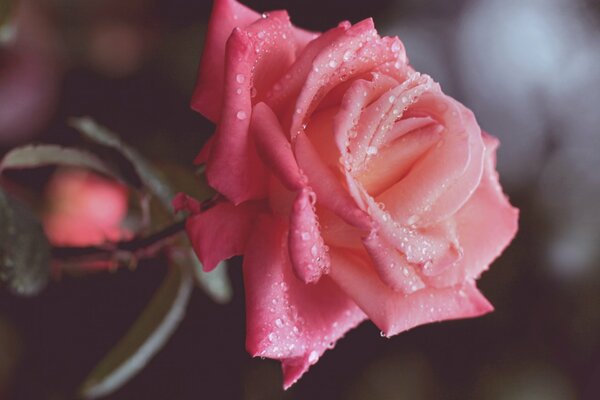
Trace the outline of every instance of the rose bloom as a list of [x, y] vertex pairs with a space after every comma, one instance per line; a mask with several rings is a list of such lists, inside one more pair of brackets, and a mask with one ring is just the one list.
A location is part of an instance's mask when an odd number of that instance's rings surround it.
[[217, 124], [216, 133], [203, 148], [195, 162], [206, 164], [207, 181], [220, 195], [204, 206], [182, 194], [175, 199], [175, 208], [188, 210], [187, 232], [206, 270], [211, 270], [220, 260], [242, 254], [246, 297], [247, 349], [252, 355], [282, 360], [285, 389], [293, 383], [349, 330], [368, 318], [388, 337], [427, 322], [478, 316], [493, 310], [490, 304], [477, 289], [474, 282], [511, 240], [517, 231], [517, 213], [502, 192], [495, 169], [496, 139], [482, 132], [470, 110], [443, 93], [436, 82], [410, 67], [401, 40], [378, 35], [370, 18], [351, 26], [347, 21], [320, 35], [293, 27], [285, 10], [260, 15], [232, 0], [217, 0], [214, 4], [192, 107]]
[[55, 245], [70, 246], [84, 246], [101, 244], [107, 241], [116, 241], [129, 236], [128, 232], [120, 226], [127, 213], [127, 189], [122, 185], [114, 181], [89, 172], [78, 170], [59, 170], [48, 183], [45, 196], [48, 206], [43, 218], [43, 225], [50, 242]]

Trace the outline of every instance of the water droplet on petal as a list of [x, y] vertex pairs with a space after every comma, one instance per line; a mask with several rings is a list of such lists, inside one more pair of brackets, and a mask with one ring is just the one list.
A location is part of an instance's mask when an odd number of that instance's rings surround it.
[[303, 241], [308, 241], [310, 238], [310, 234], [307, 232], [302, 232], [301, 237]]
[[242, 89], [241, 88], [237, 88], [236, 90], [236, 94], [239, 95], [242, 93]]
[[328, 61], [330, 62], [328, 63], [329, 67], [334, 68], [337, 66], [337, 61], [336, 61], [332, 59], [333, 60]]
[[265, 32], [264, 31], [260, 31], [259, 33], [258, 31], [257, 37], [260, 39], [264, 39], [265, 35]]
[[236, 77], [236, 81], [240, 84], [245, 82], [245, 76], [242, 74], [237, 74]]
[[252, 87], [250, 91], [251, 98], [252, 98], [256, 97], [257, 93], [257, 91], [255, 87]]
[[308, 362], [311, 364], [313, 364], [317, 362], [318, 358], [318, 352], [313, 350], [309, 355], [308, 358]]
[[350, 60], [352, 56], [352, 52], [350, 50], [346, 51], [343, 55], [343, 59], [344, 61], [348, 61]]
[[247, 113], [241, 110], [236, 113], [236, 118], [239, 120], [243, 120], [247, 118]]
[[279, 318], [278, 317], [275, 321], [275, 324], [278, 328], [282, 328], [284, 325], [283, 321]]
[[373, 155], [377, 154], [378, 150], [377, 148], [373, 146], [369, 146], [366, 150], [366, 153], [369, 155]]
[[396, 99], [397, 98], [393, 95], [390, 95], [388, 99], [389, 103], [392, 103], [393, 104]]

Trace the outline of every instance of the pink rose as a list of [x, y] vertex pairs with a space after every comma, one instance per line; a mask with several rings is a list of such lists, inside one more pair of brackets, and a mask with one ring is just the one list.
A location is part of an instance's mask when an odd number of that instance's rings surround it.
[[106, 241], [115, 241], [128, 237], [129, 233], [120, 225], [127, 213], [127, 189], [116, 182], [85, 171], [75, 170], [64, 170], [56, 173], [48, 185], [46, 191], [46, 198], [48, 202], [48, 207], [43, 219], [44, 229], [51, 243], [56, 245], [75, 246], [84, 246], [101, 244]]
[[220, 260], [242, 254], [247, 306], [247, 349], [252, 355], [282, 360], [285, 388], [292, 384], [349, 330], [368, 318], [373, 321], [387, 337], [428, 322], [480, 316], [493, 308], [477, 289], [474, 282], [512, 239], [517, 229], [517, 212], [503, 195], [495, 168], [496, 139], [482, 132], [470, 110], [443, 93], [436, 82], [410, 68], [401, 40], [378, 35], [370, 18], [354, 25], [344, 22], [322, 34], [310, 33], [292, 26], [285, 10], [261, 15], [231, 0], [216, 0], [214, 5], [192, 107], [217, 124], [216, 132], [197, 157], [197, 163], [205, 163], [208, 183], [221, 194], [211, 208], [180, 194], [174, 206], [191, 211], [186, 230], [204, 267], [210, 271]]

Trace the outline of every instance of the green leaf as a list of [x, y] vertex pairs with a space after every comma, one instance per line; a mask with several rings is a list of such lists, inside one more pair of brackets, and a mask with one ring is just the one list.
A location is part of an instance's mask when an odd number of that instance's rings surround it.
[[118, 389], [139, 372], [164, 345], [176, 329], [182, 319], [193, 288], [193, 280], [191, 271], [187, 268], [172, 266], [163, 282], [138, 319], [126, 334], [99, 364], [94, 369], [82, 384], [80, 391], [82, 397], [88, 399], [98, 398], [109, 394]]
[[41, 145], [28, 145], [10, 150], [4, 157], [0, 163], [0, 172], [9, 169], [19, 169], [34, 168], [52, 165], [58, 165], [87, 168], [106, 175], [120, 179], [118, 173], [111, 168], [95, 155], [84, 150], [74, 148], [62, 147], [58, 145], [47, 144]]
[[13, 41], [16, 35], [16, 28], [13, 19], [15, 12], [15, 0], [0, 0], [0, 46], [9, 43]]
[[31, 211], [21, 204], [8, 196], [4, 191], [0, 189], [0, 280], [4, 281], [14, 293], [28, 296], [38, 294], [47, 284], [49, 274], [50, 246], [47, 240], [42, 227]]
[[117, 151], [131, 163], [137, 174], [140, 179], [153, 195], [157, 197], [164, 207], [169, 210], [172, 210], [171, 201], [174, 197], [174, 193], [161, 174], [142, 156], [134, 149], [121, 140], [117, 135], [106, 128], [98, 124], [92, 119], [88, 117], [83, 117], [79, 118], [71, 118], [69, 124], [78, 130], [87, 138], [98, 144], [111, 148]]
[[197, 283], [210, 298], [217, 303], [224, 304], [232, 300], [233, 293], [227, 272], [227, 265], [225, 261], [219, 263], [215, 269], [210, 272], [205, 272], [202, 265], [195, 255], [193, 251], [191, 251], [190, 261], [193, 265]]

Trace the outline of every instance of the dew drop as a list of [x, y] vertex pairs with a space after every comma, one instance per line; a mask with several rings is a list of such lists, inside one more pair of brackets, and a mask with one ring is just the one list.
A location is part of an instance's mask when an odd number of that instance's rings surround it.
[[302, 109], [300, 108], [298, 108], [295, 110], [296, 114], [301, 114], [302, 113]]
[[276, 339], [276, 334], [273, 332], [271, 332], [270, 334], [269, 332], [268, 339], [270, 342], [274, 342]]
[[392, 45], [391, 47], [391, 51], [394, 53], [395, 53], [399, 52], [401, 48], [400, 43], [399, 44], [396, 40]]
[[366, 153], [369, 155], [374, 155], [378, 153], [378, 149], [377, 148], [373, 146], [369, 146], [366, 150]]
[[388, 336], [384, 333], [386, 332], [380, 331], [380, 336], [382, 337], [386, 337]]
[[236, 90], [236, 94], [239, 95], [242, 93], [242, 89], [241, 88], [237, 88]]
[[282, 33], [282, 37], [283, 39], [287, 39], [287, 37], [286, 33]]
[[240, 84], [245, 82], [245, 76], [242, 74], [237, 74], [236, 77], [236, 81]]
[[333, 60], [330, 60], [328, 64], [330, 68], [334, 68], [337, 67], [337, 61], [336, 61], [332, 59]]
[[406, 277], [408, 277], [409, 273], [409, 272], [408, 268], [404, 267], [402, 271], [403, 275]]
[[388, 99], [389, 103], [393, 104], [396, 99], [397, 98], [393, 95], [390, 95]]
[[236, 113], [236, 118], [239, 120], [243, 120], [247, 118], [247, 113], [241, 110]]
[[308, 241], [310, 238], [310, 234], [307, 232], [302, 232], [301, 235], [301, 239], [304, 241]]
[[316, 244], [312, 246], [310, 252], [311, 250], [311, 254], [314, 258], [315, 257], [318, 255], [318, 248]]
[[260, 39], [264, 39], [265, 35], [265, 32], [264, 31], [260, 31], [259, 33], [258, 31], [257, 37]]
[[278, 328], [282, 328], [284, 325], [284, 324], [282, 320], [283, 319], [278, 318], [275, 320], [275, 324]]
[[256, 97], [257, 93], [257, 91], [255, 87], [253, 87], [250, 89], [250, 93], [251, 97], [252, 98]]
[[413, 225], [418, 222], [419, 218], [417, 215], [411, 215], [407, 220], [407, 224], [409, 225]]
[[309, 355], [308, 360], [309, 363], [312, 364], [316, 363], [318, 359], [318, 352], [313, 350]]

